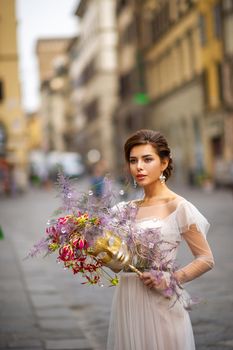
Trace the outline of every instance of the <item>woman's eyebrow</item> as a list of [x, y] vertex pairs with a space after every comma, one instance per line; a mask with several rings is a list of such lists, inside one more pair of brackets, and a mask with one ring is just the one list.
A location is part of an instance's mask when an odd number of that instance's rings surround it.
[[148, 157], [153, 156], [152, 154], [149, 154], [141, 156], [144, 158], [144, 157]]
[[[143, 155], [142, 158], [145, 158], [151, 156], [151, 157], [154, 155], [150, 154], [145, 154], [147, 155]], [[134, 159], [138, 157], [135, 156], [130, 156], [130, 159]]]

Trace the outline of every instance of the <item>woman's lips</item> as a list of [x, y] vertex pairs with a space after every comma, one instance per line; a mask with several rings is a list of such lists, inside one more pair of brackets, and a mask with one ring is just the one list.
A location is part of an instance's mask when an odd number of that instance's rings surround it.
[[147, 176], [145, 175], [138, 175], [136, 176], [138, 180], [142, 180]]

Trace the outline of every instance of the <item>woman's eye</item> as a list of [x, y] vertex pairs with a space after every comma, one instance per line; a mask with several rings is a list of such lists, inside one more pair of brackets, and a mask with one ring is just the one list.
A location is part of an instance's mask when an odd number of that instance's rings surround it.
[[135, 164], [136, 163], [136, 159], [131, 159], [129, 160], [130, 164]]
[[145, 158], [145, 162], [150, 162], [154, 159], [151, 158]]

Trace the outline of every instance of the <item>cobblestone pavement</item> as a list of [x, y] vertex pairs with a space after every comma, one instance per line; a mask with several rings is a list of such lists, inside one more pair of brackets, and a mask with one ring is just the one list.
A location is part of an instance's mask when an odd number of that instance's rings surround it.
[[[0, 198], [0, 224], [5, 237], [0, 242], [0, 349], [9, 349], [13, 350], [26, 349], [49, 349], [81, 349], [104, 350], [106, 341], [109, 316], [114, 288], [87, 287], [80, 284], [80, 280], [68, 271], [63, 271], [61, 266], [55, 262], [55, 256], [27, 260], [23, 259], [34, 243], [43, 235], [45, 223], [59, 203], [53, 191], [33, 189], [24, 195], [13, 198]], [[201, 210], [211, 223], [211, 227], [208, 238], [214, 254], [216, 263], [214, 270], [187, 285], [188, 292], [203, 299], [190, 313], [194, 329], [197, 350], [225, 350], [233, 348], [233, 282], [232, 278], [233, 264], [232, 252], [233, 244], [233, 194], [225, 190], [217, 190], [210, 193], [182, 188], [178, 191]], [[183, 264], [190, 260], [191, 256], [185, 245], [180, 252], [180, 263]], [[83, 186], [87, 185], [84, 181]]]

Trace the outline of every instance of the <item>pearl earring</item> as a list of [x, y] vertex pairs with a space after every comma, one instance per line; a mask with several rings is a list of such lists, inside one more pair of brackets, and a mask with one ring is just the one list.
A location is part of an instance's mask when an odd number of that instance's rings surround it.
[[161, 184], [165, 183], [166, 178], [163, 174], [163, 172], [162, 172], [159, 177], [159, 179], [161, 183]]

